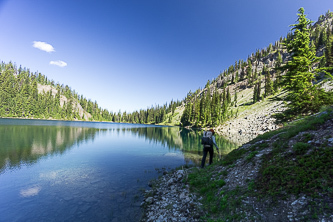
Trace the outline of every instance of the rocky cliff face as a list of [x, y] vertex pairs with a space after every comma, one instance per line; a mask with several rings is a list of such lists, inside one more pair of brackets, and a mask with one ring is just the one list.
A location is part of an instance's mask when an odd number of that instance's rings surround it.
[[[85, 111], [77, 100], [74, 99], [73, 106], [73, 111], [78, 112], [78, 113], [81, 118], [85, 120], [89, 120], [91, 118], [91, 114]], [[38, 83], [37, 86], [38, 93], [41, 94], [48, 93], [50, 90], [52, 94], [55, 98], [55, 96], [58, 92], [58, 90], [50, 85], [42, 85]], [[60, 95], [60, 106], [62, 107], [66, 104], [68, 103], [68, 99], [63, 95]]]

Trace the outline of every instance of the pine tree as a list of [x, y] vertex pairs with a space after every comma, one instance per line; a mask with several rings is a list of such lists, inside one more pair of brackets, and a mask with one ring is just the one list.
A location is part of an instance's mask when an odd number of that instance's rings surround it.
[[194, 117], [195, 125], [198, 126], [200, 121], [200, 100], [198, 99], [196, 99], [195, 104], [194, 110], [195, 108]]
[[251, 87], [253, 83], [251, 82], [252, 78], [252, 64], [251, 60], [248, 60], [248, 66], [246, 70], [247, 80], [248, 78], [249, 84]]
[[239, 73], [237, 69], [235, 76], [235, 83], [237, 83], [239, 79]]
[[205, 115], [206, 123], [209, 125], [211, 125], [211, 110], [212, 112], [211, 107], [211, 94], [210, 87], [207, 88], [205, 103]]
[[258, 78], [258, 72], [256, 67], [254, 74], [253, 72], [253, 82], [254, 84], [257, 80]]
[[275, 73], [275, 80], [273, 84], [273, 88], [275, 92], [277, 92], [279, 87], [280, 87], [281, 79], [281, 72], [280, 68], [282, 64], [283, 60], [282, 62], [282, 57], [279, 51], [277, 54], [277, 58], [274, 69]]
[[256, 90], [257, 94], [256, 97], [258, 102], [261, 98], [261, 77], [260, 75], [257, 83], [257, 92]]
[[325, 55], [325, 60], [323, 59], [325, 62], [325, 66], [328, 67], [333, 67], [333, 43], [332, 45], [333, 40], [332, 38], [330, 29], [328, 27], [327, 32], [327, 39], [328, 39], [326, 44]]
[[228, 104], [232, 103], [231, 102], [231, 93], [230, 95], [229, 86], [227, 89], [226, 99]]
[[211, 104], [211, 110], [212, 108], [211, 112], [212, 124], [213, 125], [215, 126], [219, 124], [219, 111], [220, 105], [219, 100], [219, 96], [216, 90], [213, 95], [212, 101]]
[[264, 66], [263, 70], [263, 74], [265, 77], [265, 90], [264, 97], [266, 97], [272, 94], [273, 94], [273, 84], [271, 80], [271, 76], [270, 72], [266, 66]]
[[253, 103], [255, 103], [261, 99], [260, 95], [261, 93], [261, 76], [259, 76], [259, 78], [255, 81], [253, 93]]
[[255, 83], [253, 93], [253, 103], [256, 103], [258, 101], [257, 94], [257, 83]]
[[318, 62], [321, 58], [316, 56], [314, 46], [310, 46], [310, 31], [308, 27], [312, 22], [308, 19], [304, 13], [304, 9], [300, 7], [298, 17], [298, 23], [293, 25], [292, 31], [294, 31], [292, 39], [286, 43], [287, 49], [291, 56], [291, 60], [282, 68], [287, 71], [283, 78], [283, 84], [288, 92], [286, 99], [289, 103], [287, 105], [289, 109], [284, 113], [291, 116], [296, 115], [299, 113], [304, 113], [318, 110], [320, 106], [328, 102], [328, 98], [324, 90], [320, 89], [319, 84], [313, 84], [315, 77], [318, 72], [325, 72], [325, 68], [320, 68], [314, 69], [314, 64]]
[[202, 95], [200, 101], [200, 112], [199, 110], [200, 116], [200, 121], [201, 125], [205, 125], [206, 124], [206, 120], [205, 109], [206, 108], [205, 97], [206, 96]]
[[228, 102], [226, 98], [226, 97], [223, 98], [222, 107], [222, 113], [220, 122], [222, 122], [227, 118], [228, 108]]

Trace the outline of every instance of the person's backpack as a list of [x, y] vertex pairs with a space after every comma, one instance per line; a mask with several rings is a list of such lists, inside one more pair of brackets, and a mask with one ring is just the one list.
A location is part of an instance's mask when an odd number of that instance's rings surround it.
[[213, 146], [213, 142], [212, 138], [213, 134], [211, 131], [204, 131], [203, 136], [201, 141], [201, 145], [202, 144], [205, 146]]

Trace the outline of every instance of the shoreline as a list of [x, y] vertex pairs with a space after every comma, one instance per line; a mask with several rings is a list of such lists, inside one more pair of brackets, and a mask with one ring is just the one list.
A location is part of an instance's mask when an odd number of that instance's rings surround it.
[[148, 184], [153, 188], [144, 192], [144, 199], [140, 206], [143, 210], [140, 222], [167, 221], [179, 221], [184, 222], [191, 221], [195, 222], [200, 221], [200, 217], [203, 213], [199, 199], [190, 189], [189, 185], [183, 182], [187, 179], [189, 173], [195, 166], [189, 168], [185, 168], [182, 165], [181, 169], [174, 169], [170, 172], [164, 172], [162, 177], [153, 180]]
[[[333, 169], [327, 160], [323, 161], [320, 166], [313, 169], [319, 172], [313, 172], [302, 164], [296, 165], [305, 161], [310, 161], [312, 157], [319, 160], [325, 157], [324, 153], [333, 152], [333, 110], [320, 113], [296, 123], [293, 127], [289, 126], [256, 138], [240, 146], [222, 159], [202, 169], [197, 166], [184, 166], [167, 173], [151, 182], [152, 188], [144, 192], [144, 200], [141, 205], [143, 212], [141, 221], [208, 221], [212, 220], [261, 221], [333, 221], [333, 199], [329, 197], [333, 192], [329, 189], [317, 189], [305, 192], [305, 188], [301, 188], [297, 194], [284, 184], [294, 183], [294, 178], [290, 181], [287, 177], [299, 176], [299, 180], [308, 181], [308, 174], [315, 174], [320, 176], [311, 183], [316, 182], [318, 187], [322, 186], [322, 180], [328, 176]], [[281, 190], [273, 188], [272, 193], [265, 191], [267, 184], [276, 176], [263, 176], [263, 172], [270, 167], [281, 169], [285, 169], [289, 164], [297, 170], [309, 172], [301, 175], [283, 174], [284, 182], [278, 186]], [[309, 149], [301, 152], [293, 147], [301, 144]], [[302, 187], [303, 181], [293, 185]], [[324, 183], [333, 184], [332, 178]], [[268, 181], [264, 182], [266, 177], [272, 177]], [[311, 123], [304, 129], [304, 124]], [[274, 192], [282, 192], [278, 196]]]
[[69, 121], [76, 122], [93, 122], [98, 123], [96, 122], [105, 123], [113, 123], [126, 124], [145, 125], [149, 126], [164, 127], [172, 127], [174, 126], [164, 125], [151, 124], [139, 123], [133, 123], [121, 122], [105, 121], [87, 120], [80, 120], [76, 119], [72, 120], [60, 119], [56, 119], [50, 118], [48, 119], [28, 117], [1, 117], [0, 115], [0, 119], [14, 119], [31, 120], [56, 121], [66, 121], [71, 122]]

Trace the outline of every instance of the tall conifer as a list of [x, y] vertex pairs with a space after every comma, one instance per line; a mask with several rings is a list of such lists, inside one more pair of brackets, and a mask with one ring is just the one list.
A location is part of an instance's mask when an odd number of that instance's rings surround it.
[[251, 82], [252, 78], [252, 63], [250, 59], [248, 61], [248, 65], [246, 71], [247, 78], [249, 82], [249, 83], [251, 87], [253, 82]]
[[318, 110], [320, 106], [328, 102], [328, 97], [324, 90], [321, 89], [318, 84], [314, 84], [315, 76], [320, 72], [326, 72], [324, 67], [315, 69], [313, 65], [320, 61], [321, 57], [316, 57], [315, 48], [314, 46], [310, 46], [310, 32], [309, 27], [312, 22], [308, 19], [304, 13], [304, 9], [300, 7], [298, 17], [298, 23], [292, 25], [292, 31], [294, 31], [292, 39], [285, 44], [289, 53], [291, 54], [291, 60], [282, 68], [287, 71], [283, 78], [283, 84], [288, 92], [286, 99], [288, 102], [288, 110], [285, 112], [292, 115], [296, 115], [299, 113], [304, 113]]

